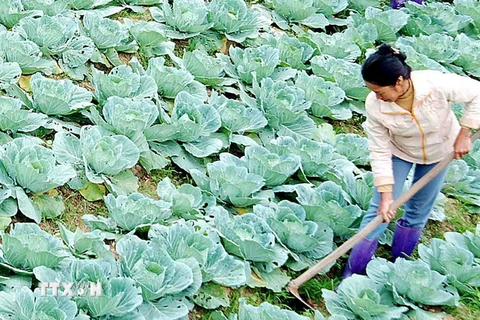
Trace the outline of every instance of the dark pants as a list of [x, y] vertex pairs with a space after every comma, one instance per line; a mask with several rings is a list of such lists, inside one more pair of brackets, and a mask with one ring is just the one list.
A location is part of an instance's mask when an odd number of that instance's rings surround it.
[[[408, 1], [409, 0], [390, 0], [391, 7], [394, 9], [399, 9], [397, 8], [403, 7], [404, 3]], [[422, 4], [423, 2], [423, 0], [411, 0], [419, 4]]]
[[[414, 228], [423, 228], [427, 221], [431, 210], [442, 187], [448, 168], [442, 171], [405, 203], [404, 214], [402, 218], [405, 227]], [[392, 160], [395, 184], [393, 186], [393, 198], [396, 199], [400, 196], [408, 174], [414, 164], [394, 156], [393, 155]], [[381, 196], [375, 187], [371, 202], [366, 214], [363, 219], [360, 228], [361, 229], [377, 216], [378, 207], [380, 203]], [[437, 163], [427, 165], [415, 164], [413, 183], [417, 181], [433, 168]], [[388, 225], [387, 223], [383, 223], [366, 238], [370, 240], [377, 239], [384, 232]]]

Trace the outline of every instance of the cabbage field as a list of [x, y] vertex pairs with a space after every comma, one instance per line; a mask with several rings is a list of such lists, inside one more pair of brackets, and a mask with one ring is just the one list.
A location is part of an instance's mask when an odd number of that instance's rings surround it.
[[[427, 228], [413, 258], [388, 262], [393, 226], [383, 235], [377, 257], [368, 266], [366, 276], [355, 275], [338, 285], [346, 256], [299, 290], [316, 311], [308, 309], [286, 291], [285, 285], [356, 233], [372, 195], [373, 183], [363, 125], [366, 90], [360, 75], [361, 62], [383, 41], [404, 51], [413, 69], [430, 69], [461, 74], [480, 80], [480, 0], [428, 1], [423, 5], [408, 2], [402, 10], [392, 10], [384, 0], [0, 0], [0, 319], [84, 320], [173, 320], [180, 319], [235, 320], [480, 319], [480, 142], [475, 143], [471, 153], [451, 166]], [[100, 297], [80, 288], [89, 282], [101, 285]], [[453, 105], [458, 117], [463, 105]]]

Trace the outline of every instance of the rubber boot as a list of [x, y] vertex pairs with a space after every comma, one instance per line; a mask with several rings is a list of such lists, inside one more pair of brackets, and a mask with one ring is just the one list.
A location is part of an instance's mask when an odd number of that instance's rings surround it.
[[410, 256], [415, 248], [421, 236], [423, 228], [415, 228], [405, 227], [402, 225], [403, 221], [401, 218], [397, 222], [393, 238], [392, 245], [392, 260], [395, 261], [399, 257], [403, 257]]
[[[403, 7], [404, 3], [408, 1], [406, 0], [390, 0], [391, 7], [394, 9], [398, 9], [402, 7]], [[422, 4], [423, 2], [423, 0], [411, 0], [419, 4]]]
[[369, 263], [373, 256], [376, 250], [378, 243], [378, 239], [373, 240], [369, 240], [364, 238], [353, 248], [351, 252], [343, 273], [342, 278], [343, 279], [350, 277], [353, 274], [365, 274], [367, 264]]

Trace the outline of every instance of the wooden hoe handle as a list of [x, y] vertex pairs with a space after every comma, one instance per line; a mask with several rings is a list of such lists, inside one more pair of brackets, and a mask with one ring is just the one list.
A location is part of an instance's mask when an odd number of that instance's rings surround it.
[[[327, 256], [293, 280], [288, 284], [287, 289], [298, 298], [303, 301], [298, 294], [298, 288], [333, 263], [379, 226], [383, 223], [383, 218], [379, 215], [358, 232], [339, 247]], [[391, 204], [390, 209], [395, 211], [407, 201], [422, 188], [443, 170], [447, 167], [454, 158], [454, 151], [448, 155], [404, 193]], [[480, 137], [480, 129], [476, 133], [471, 136], [472, 142]]]

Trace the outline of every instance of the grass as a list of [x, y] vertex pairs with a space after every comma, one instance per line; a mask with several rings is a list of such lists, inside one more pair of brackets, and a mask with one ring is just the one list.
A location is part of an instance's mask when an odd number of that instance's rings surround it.
[[197, 319], [208, 320], [214, 312], [220, 311], [227, 315], [238, 312], [240, 304], [239, 299], [244, 298], [248, 304], [257, 306], [264, 302], [267, 302], [277, 306], [283, 309], [293, 310], [306, 316], [313, 316], [313, 313], [309, 310], [305, 311], [303, 305], [293, 296], [286, 291], [276, 292], [263, 288], [250, 288], [245, 286], [237, 289], [229, 289], [230, 306], [221, 308], [214, 310], [207, 310], [196, 306], [191, 312], [190, 319]]
[[328, 313], [325, 307], [325, 303], [322, 296], [322, 289], [333, 290], [340, 284], [340, 280], [339, 276], [333, 276], [328, 274], [326, 275], [320, 275], [307, 282], [300, 288], [299, 292], [304, 299], [312, 306], [319, 310], [324, 314], [328, 314]]
[[88, 202], [79, 192], [74, 192], [66, 186], [56, 188], [63, 199], [65, 209], [63, 213], [58, 217], [50, 219], [43, 219], [40, 225], [41, 229], [55, 235], [59, 235], [58, 223], [62, 223], [69, 230], [74, 231], [77, 227], [84, 231], [88, 231], [87, 227], [82, 219], [83, 215], [88, 214], [99, 216], [108, 217], [108, 212], [103, 202], [103, 201]]
[[115, 14], [108, 18], [115, 20], [118, 20], [123, 22], [123, 18], [127, 18], [130, 19], [135, 22], [140, 21], [152, 21], [153, 19], [148, 9], [146, 9], [142, 12], [133, 12], [133, 11], [129, 9], [125, 9]]
[[175, 43], [174, 53], [177, 57], [182, 58], [183, 58], [184, 52], [189, 46], [189, 41], [187, 40], [176, 40]]
[[[462, 303], [461, 304], [458, 308], [448, 313], [454, 318], [452, 319], [461, 320], [476, 320], [480, 319], [480, 311], [476, 310], [472, 310], [471, 308], [467, 307]], [[477, 299], [479, 299], [478, 296]]]
[[476, 288], [475, 294], [463, 295], [460, 300], [461, 306], [455, 310], [452, 311], [452, 315], [456, 316], [458, 319], [465, 320], [476, 320], [480, 319], [480, 290]]
[[474, 289], [474, 293], [470, 294], [462, 294], [460, 301], [460, 306], [454, 309], [447, 310], [449, 314], [457, 319], [462, 320], [476, 320], [480, 319], [480, 289], [476, 288], [478, 289]]
[[456, 200], [451, 198], [447, 198], [447, 203], [445, 207], [446, 217], [445, 221], [443, 222], [430, 221], [427, 225], [423, 233], [421, 241], [428, 244], [430, 238], [438, 238], [443, 239], [444, 232], [455, 232], [462, 233], [468, 231], [475, 233], [475, 228], [478, 223], [480, 223], [480, 215], [470, 214], [467, 206]]
[[329, 122], [334, 128], [335, 133], [338, 134], [342, 134], [353, 133], [358, 134], [362, 136], [366, 136], [364, 131], [362, 127], [362, 123], [365, 121], [365, 117], [361, 115], [355, 114], [354, 115], [351, 119], [345, 120], [330, 120]]
[[[58, 223], [62, 223], [68, 230], [74, 231], [77, 227], [84, 231], [89, 231], [82, 218], [85, 214], [90, 214], [104, 217], [108, 217], [108, 211], [102, 200], [93, 202], [87, 201], [79, 192], [71, 190], [68, 186], [63, 186], [56, 189], [62, 197], [65, 208], [64, 212], [60, 216], [50, 219], [43, 219], [40, 225], [41, 229], [55, 235], [59, 236], [59, 230]], [[148, 175], [142, 167], [137, 165], [132, 170], [139, 179], [139, 192], [150, 196], [154, 198], [158, 198], [156, 190], [158, 182], [168, 176], [173, 184], [179, 186], [185, 183], [193, 183], [191, 178], [180, 171], [173, 164], [159, 170], [154, 170]]]

